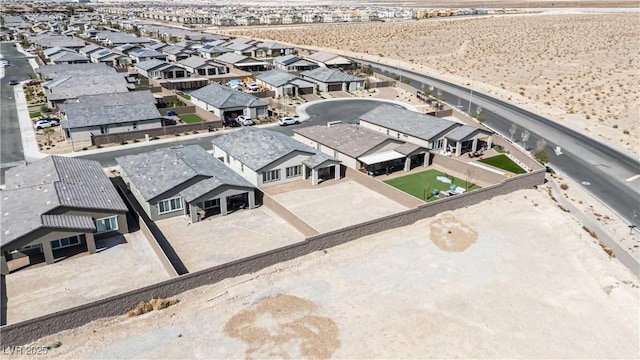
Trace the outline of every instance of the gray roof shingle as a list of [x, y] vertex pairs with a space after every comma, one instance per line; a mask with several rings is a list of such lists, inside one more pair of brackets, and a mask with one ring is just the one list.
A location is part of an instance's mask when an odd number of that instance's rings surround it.
[[223, 135], [215, 138], [211, 141], [214, 146], [219, 148], [235, 158], [254, 171], [259, 171], [275, 161], [295, 151], [303, 152], [311, 156], [316, 154], [316, 150], [306, 145], [301, 143], [286, 135], [272, 131], [246, 127], [232, 133]]
[[461, 125], [453, 121], [422, 114], [399, 107], [388, 105], [381, 105], [360, 116], [360, 120], [368, 122], [389, 129], [414, 136], [423, 140], [430, 141], [438, 136]]
[[456, 141], [460, 141], [477, 131], [481, 131], [488, 134], [490, 133], [483, 130], [473, 126], [465, 125], [463, 125], [456, 128], [452, 131], [446, 134], [445, 137], [448, 139]]
[[229, 108], [248, 107], [252, 108], [257, 107], [267, 106], [267, 104], [255, 96], [217, 84], [213, 83], [190, 93], [191, 97], [202, 101], [212, 106], [223, 110]]
[[123, 92], [128, 92], [127, 83], [124, 75], [118, 74], [110, 74], [106, 75], [77, 75], [57, 77], [54, 80], [44, 84], [43, 86], [46, 90], [48, 100], [54, 100], [74, 99], [79, 96], [86, 95], [105, 94]]
[[298, 78], [291, 74], [284, 72], [276, 70], [271, 70], [262, 73], [256, 76], [256, 79], [261, 81], [265, 83], [276, 87], [280, 87]]
[[329, 126], [311, 126], [297, 129], [293, 132], [354, 158], [361, 156], [388, 141], [402, 144], [403, 142], [380, 133], [363, 127], [358, 125], [346, 124], [340, 124]]
[[104, 64], [94, 63], [88, 63], [86, 64], [70, 64], [46, 65], [38, 67], [35, 71], [49, 78], [78, 75], [104, 75], [115, 74], [117, 73], [115, 69]]
[[84, 56], [74, 52], [61, 52], [63, 53], [58, 53], [50, 57], [51, 61], [55, 63], [62, 62], [83, 61], [87, 61], [88, 63], [89, 59], [88, 58]]
[[95, 161], [54, 155], [30, 164], [12, 168], [6, 171], [6, 188], [0, 194], [0, 201], [2, 212], [0, 223], [2, 231], [1, 244], [4, 246], [37, 229], [47, 227], [62, 229], [89, 229], [87, 219], [78, 219], [84, 216], [72, 216], [61, 214], [49, 214], [53, 209], [62, 208], [78, 211], [91, 210], [119, 213], [127, 212], [127, 208], [103, 170], [99, 162]]
[[145, 200], [149, 201], [193, 178], [202, 177], [201, 181], [180, 192], [187, 202], [192, 201], [222, 185], [253, 188], [253, 185], [229, 168], [198, 145], [176, 147], [159, 149], [154, 151], [133, 155], [118, 157], [116, 160], [124, 172]]
[[223, 54], [215, 58], [215, 61], [224, 63], [229, 64], [236, 64], [246, 59], [250, 59], [249, 57], [242, 55], [237, 54], [232, 52], [228, 52], [228, 53]]
[[324, 83], [347, 82], [361, 82], [365, 79], [358, 77], [354, 76], [343, 72], [337, 69], [328, 68], [324, 67], [318, 67], [318, 68], [302, 72], [301, 75]]
[[66, 114], [66, 119], [61, 124], [63, 128], [77, 128], [100, 125], [156, 119], [160, 119], [161, 115], [155, 105], [155, 99], [149, 90], [145, 91], [137, 91], [126, 93], [105, 94], [85, 96], [80, 96], [77, 101], [60, 105], [60, 111]]

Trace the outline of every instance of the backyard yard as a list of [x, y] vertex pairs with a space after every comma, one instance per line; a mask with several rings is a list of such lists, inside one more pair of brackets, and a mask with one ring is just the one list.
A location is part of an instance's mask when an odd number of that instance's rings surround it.
[[513, 173], [516, 174], [523, 174], [527, 172], [512, 160], [505, 154], [501, 154], [495, 156], [483, 159], [478, 161]]
[[481, 188], [473, 183], [473, 178], [468, 181], [462, 180], [437, 170], [432, 169], [414, 174], [387, 180], [384, 182], [392, 186], [413, 196], [423, 200], [430, 201], [437, 200], [439, 197], [431, 195], [432, 190], [448, 191], [453, 184], [466, 190], [475, 190]]
[[176, 115], [185, 123], [194, 123], [203, 122], [203, 119], [198, 116], [199, 115], [193, 114], [178, 114], [180, 115]]

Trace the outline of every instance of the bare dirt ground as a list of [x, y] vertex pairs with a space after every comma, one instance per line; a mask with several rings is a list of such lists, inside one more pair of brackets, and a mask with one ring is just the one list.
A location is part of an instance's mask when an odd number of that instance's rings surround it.
[[596, 14], [578, 14], [569, 11], [558, 14], [509, 15], [471, 18], [453, 18], [424, 21], [409, 21], [394, 23], [375, 23], [268, 29], [225, 30], [228, 34], [264, 39], [270, 39], [377, 61], [434, 75], [497, 96], [544, 115], [629, 153], [640, 154], [640, 70], [640, 26], [640, 13]]
[[63, 345], [50, 351], [50, 356], [62, 358], [202, 358], [218, 359], [241, 358], [482, 358], [636, 358], [640, 350], [639, 295], [638, 280], [616, 260], [610, 258], [572, 216], [558, 208], [544, 188], [520, 191], [404, 227], [361, 238], [350, 243], [273, 266], [258, 272], [189, 291], [177, 296], [179, 303], [166, 309], [130, 318], [125, 315], [96, 321], [85, 326], [41, 339], [35, 344], [42, 345], [60, 341]]

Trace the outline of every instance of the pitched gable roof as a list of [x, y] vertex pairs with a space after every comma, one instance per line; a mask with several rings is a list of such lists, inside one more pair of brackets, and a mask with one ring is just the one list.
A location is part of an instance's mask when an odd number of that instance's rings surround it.
[[217, 84], [213, 83], [209, 85], [192, 92], [191, 97], [202, 101], [210, 105], [219, 109], [243, 107], [254, 107], [267, 106], [267, 104], [255, 96]]
[[427, 141], [432, 141], [435, 137], [462, 125], [459, 123], [445, 119], [422, 114], [399, 107], [388, 105], [381, 105], [360, 116], [360, 120], [406, 134], [408, 134]]
[[302, 72], [301, 75], [324, 83], [343, 82], [355, 82], [364, 81], [364, 79], [359, 77], [354, 76], [343, 72], [337, 69], [333, 69], [324, 67], [318, 67], [318, 68]]

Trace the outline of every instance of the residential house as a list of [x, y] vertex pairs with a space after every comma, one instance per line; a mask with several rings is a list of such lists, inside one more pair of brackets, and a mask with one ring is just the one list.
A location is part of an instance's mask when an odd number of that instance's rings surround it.
[[[70, 100], [75, 100], [80, 96], [89, 95], [106, 94], [122, 92], [129, 92], [129, 86], [124, 76], [120, 74], [97, 75], [91, 74], [81, 74], [79, 75], [64, 75], [55, 77], [53, 80], [42, 84], [48, 103], [48, 108], [55, 108], [60, 104]], [[83, 64], [78, 64], [73, 66], [85, 65]]]
[[5, 187], [0, 198], [2, 213], [0, 217], [0, 225], [2, 229], [1, 246], [1, 273], [6, 276], [9, 272], [8, 261], [33, 254], [44, 253], [46, 264], [52, 264], [61, 256], [57, 250], [72, 246], [85, 246], [90, 254], [96, 253], [95, 240], [129, 232], [126, 217], [127, 208], [98, 161], [54, 155], [25, 165], [20, 165], [7, 170], [5, 176]]
[[46, 59], [50, 59], [51, 56], [54, 55], [64, 52], [71, 52], [75, 53], [75, 51], [71, 49], [64, 48], [58, 47], [53, 47], [44, 50], [43, 53]]
[[138, 37], [134, 35], [128, 33], [122, 32], [105, 32], [97, 35], [104, 45], [112, 47], [120, 46], [126, 44], [139, 44], [144, 45], [152, 42], [150, 39]]
[[272, 91], [274, 91], [276, 96], [298, 96], [308, 94], [315, 94], [316, 87], [315, 83], [303, 80], [300, 78], [291, 74], [277, 70], [269, 70], [271, 71], [264, 72], [256, 76], [256, 81], [258, 85], [261, 85]]
[[190, 74], [196, 74], [202, 76], [207, 76], [218, 75], [227, 73], [226, 66], [221, 64], [218, 64], [212, 61], [208, 61], [200, 56], [192, 56], [178, 62], [177, 65], [183, 67]]
[[142, 49], [137, 49], [132, 51], [127, 55], [132, 59], [134, 64], [151, 60], [158, 60], [167, 61], [167, 55], [158, 51], [144, 48], [140, 48]]
[[128, 54], [135, 51], [139, 51], [145, 47], [137, 43], [136, 45], [127, 43], [113, 48], [114, 52], [116, 52], [121, 53], [125, 55], [130, 55]]
[[39, 49], [44, 50], [55, 47], [66, 48], [74, 50], [78, 50], [86, 46], [84, 41], [76, 37], [70, 37], [62, 35], [56, 34], [45, 33], [45, 34], [35, 36], [34, 38], [30, 39], [33, 44]]
[[370, 173], [376, 174], [380, 172], [391, 172], [402, 169], [408, 171], [417, 166], [426, 166], [429, 159], [427, 155], [428, 149], [415, 144], [391, 137], [356, 124], [329, 123], [325, 126], [312, 126], [293, 130], [295, 139], [339, 160], [346, 166], [357, 170], [365, 169]]
[[327, 92], [334, 91], [355, 91], [364, 89], [365, 79], [348, 74], [343, 72], [338, 69], [333, 69], [325, 67], [318, 67], [316, 69], [305, 71], [300, 74], [304, 80], [310, 81], [316, 83], [318, 86], [319, 91]]
[[86, 57], [73, 51], [64, 51], [51, 56], [50, 55], [49, 59], [52, 64], [82, 64], [90, 62], [89, 58]]
[[44, 65], [39, 67], [34, 70], [38, 75], [38, 78], [42, 80], [50, 80], [57, 77], [88, 74], [95, 75], [108, 75], [117, 73], [115, 69], [104, 64], [89, 63], [87, 64], [79, 64], [71, 65], [67, 64], [61, 65]]
[[284, 134], [272, 131], [250, 127], [244, 127], [237, 131], [219, 136], [211, 140], [213, 147], [213, 154], [228, 166], [256, 187], [266, 187], [311, 178], [314, 186], [322, 180], [339, 179], [341, 175], [340, 161], [299, 142]]
[[213, 59], [217, 62], [226, 65], [231, 68], [235, 68], [239, 70], [250, 72], [259, 72], [267, 70], [269, 66], [269, 64], [263, 61], [260, 61], [256, 59], [242, 55], [239, 55], [235, 53], [226, 53]]
[[254, 208], [256, 204], [255, 197], [255, 186], [230, 169], [198, 145], [164, 148], [144, 153], [115, 158], [122, 171], [122, 178], [149, 218], [153, 221], [170, 217], [184, 215], [194, 223], [213, 215], [227, 215], [229, 211], [242, 207]]
[[150, 79], [168, 79], [183, 78], [188, 76], [184, 68], [167, 62], [162, 60], [152, 59], [144, 62], [136, 63], [134, 67], [138, 73]]
[[161, 52], [163, 48], [171, 46], [171, 45], [168, 44], [163, 42], [155, 42], [157, 43], [153, 43], [145, 45], [146, 48], [154, 50]]
[[256, 43], [256, 47], [264, 51], [266, 48], [266, 52], [265, 56], [274, 57], [293, 54], [295, 51], [295, 47], [274, 42], [261, 42], [257, 44]]
[[190, 94], [191, 98], [190, 100], [193, 104], [211, 112], [222, 119], [230, 117], [234, 118], [240, 115], [244, 115], [253, 118], [259, 118], [266, 117], [268, 104], [254, 96], [219, 84], [213, 83], [194, 91]]
[[235, 52], [233, 50], [225, 48], [226, 47], [217, 46], [209, 44], [206, 44], [196, 49], [197, 53], [202, 57], [206, 59], [210, 59], [211, 60], [223, 54], [231, 52], [231, 53]]
[[262, 57], [266, 56], [266, 52], [252, 43], [239, 42], [235, 42], [224, 46], [228, 49], [233, 50], [236, 54], [245, 56], [250, 57]]
[[349, 59], [342, 56], [331, 53], [320, 51], [307, 56], [305, 59], [315, 63], [322, 67], [343, 69], [344, 70], [352, 68], [354, 63]]
[[91, 140], [92, 135], [120, 133], [124, 132], [157, 128], [162, 127], [162, 118], [156, 106], [156, 100], [149, 90], [143, 91], [124, 92], [107, 94], [80, 96], [74, 101], [69, 101], [58, 106], [62, 117], [61, 125], [66, 141], [84, 141]]
[[91, 62], [96, 63], [103, 63], [110, 66], [117, 67], [125, 67], [131, 64], [131, 59], [127, 56], [123, 54], [117, 53], [111, 50], [106, 48], [102, 48], [101, 50], [95, 51], [89, 55]]
[[319, 65], [313, 62], [305, 60], [295, 55], [283, 55], [285, 56], [280, 56], [273, 59], [273, 64], [276, 69], [281, 70], [292, 72], [300, 72], [314, 69], [319, 67]]
[[425, 148], [444, 153], [452, 153], [458, 156], [467, 151], [474, 152], [485, 146], [490, 149], [492, 141], [491, 133], [483, 129], [467, 126], [455, 121], [422, 114], [402, 108], [389, 105], [381, 105], [359, 117], [360, 125], [369, 129], [383, 133], [389, 136], [419, 145]]
[[160, 51], [167, 56], [167, 60], [173, 62], [177, 62], [186, 59], [195, 54], [195, 51], [191, 49], [178, 46], [171, 46], [165, 47]]
[[105, 49], [105, 48], [95, 44], [90, 44], [78, 50], [78, 52], [82, 55], [89, 57], [93, 52], [99, 51]]

